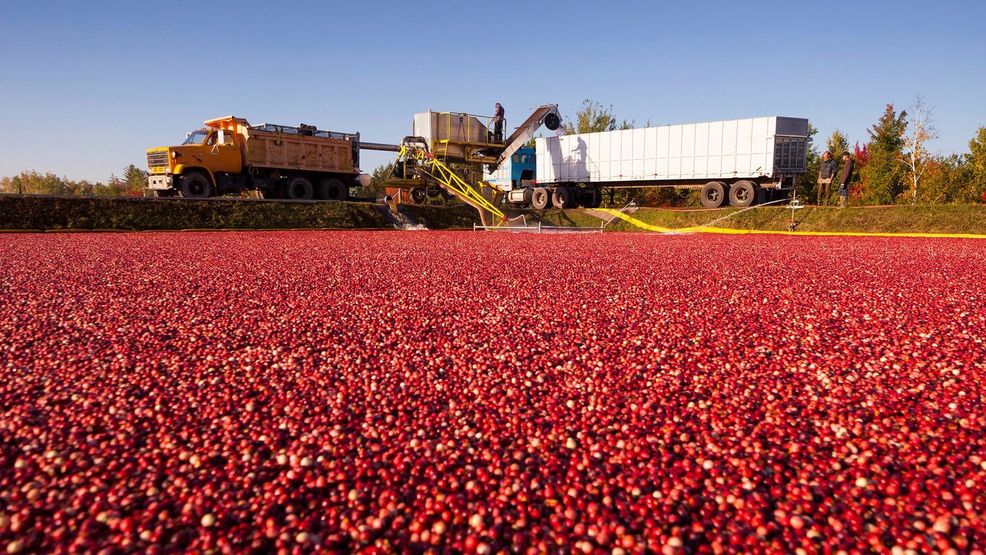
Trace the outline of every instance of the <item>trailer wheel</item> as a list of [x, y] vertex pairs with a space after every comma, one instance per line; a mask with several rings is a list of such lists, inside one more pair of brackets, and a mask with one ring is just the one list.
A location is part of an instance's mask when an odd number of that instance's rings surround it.
[[557, 187], [551, 197], [553, 207], [559, 209], [571, 208], [575, 206], [575, 195], [573, 190], [567, 187]]
[[412, 200], [415, 204], [422, 204], [426, 202], [427, 198], [427, 191], [423, 188], [415, 188], [410, 190], [410, 196]]
[[588, 194], [589, 198], [586, 205], [589, 208], [595, 209], [600, 207], [602, 203], [602, 194], [600, 189], [594, 187], [588, 190]]
[[311, 182], [306, 178], [298, 176], [289, 179], [285, 186], [285, 195], [288, 199], [295, 200], [309, 200], [313, 198], [314, 190]]
[[181, 177], [179, 188], [179, 193], [181, 197], [194, 199], [207, 198], [211, 196], [212, 192], [212, 185], [208, 178], [200, 172], [191, 172]]
[[751, 206], [756, 200], [758, 188], [754, 182], [747, 180], [743, 180], [737, 182], [730, 187], [729, 192], [729, 196], [730, 204], [735, 207], [743, 208]]
[[337, 178], [324, 178], [317, 183], [318, 198], [322, 200], [337, 201], [343, 201], [347, 199], [349, 191], [347, 187]]
[[549, 205], [550, 197], [548, 190], [542, 187], [538, 187], [533, 190], [531, 201], [531, 205], [538, 210], [543, 210]]
[[701, 202], [704, 208], [719, 208], [723, 206], [727, 198], [726, 185], [721, 182], [713, 181], [705, 184], [701, 191]]

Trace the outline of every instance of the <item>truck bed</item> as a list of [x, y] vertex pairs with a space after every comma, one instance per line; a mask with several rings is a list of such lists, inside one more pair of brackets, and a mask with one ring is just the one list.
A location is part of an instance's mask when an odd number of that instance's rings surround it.
[[358, 142], [354, 142], [353, 137], [340, 134], [336, 136], [321, 136], [272, 131], [262, 129], [258, 126], [247, 129], [244, 161], [246, 166], [262, 168], [273, 168], [300, 171], [339, 173], [356, 173], [358, 161]]

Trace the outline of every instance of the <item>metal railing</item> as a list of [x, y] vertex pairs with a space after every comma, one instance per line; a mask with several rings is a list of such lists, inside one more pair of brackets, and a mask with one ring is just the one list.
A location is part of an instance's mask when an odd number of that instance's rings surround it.
[[[465, 113], [453, 112], [436, 112], [440, 118], [445, 117], [445, 123], [446, 131], [444, 140], [464, 144], [497, 146], [502, 145], [505, 137], [501, 136], [499, 142], [495, 141], [494, 130], [494, 122], [495, 116], [488, 116]], [[458, 138], [453, 138], [452, 133], [452, 117], [464, 118], [464, 137]], [[474, 131], [479, 134], [481, 140], [479, 143], [470, 140]], [[477, 124], [483, 129], [480, 130], [472, 130], [473, 120], [477, 120]], [[504, 117], [501, 134], [502, 136], [506, 129], [507, 120]], [[485, 133], [478, 133], [480, 131], [485, 131]]]
[[265, 123], [252, 126], [248, 128], [252, 130], [306, 136], [311, 136], [325, 138], [348, 139], [358, 139], [359, 133], [347, 133], [330, 131], [313, 128], [303, 128], [300, 126], [293, 126]]

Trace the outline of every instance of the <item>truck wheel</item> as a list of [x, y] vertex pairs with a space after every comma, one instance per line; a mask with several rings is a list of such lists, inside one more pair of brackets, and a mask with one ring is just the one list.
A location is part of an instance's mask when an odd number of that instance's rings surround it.
[[602, 194], [600, 189], [596, 188], [591, 188], [588, 192], [588, 199], [586, 205], [589, 208], [595, 209], [600, 207], [602, 203]]
[[181, 197], [195, 199], [211, 197], [212, 192], [212, 186], [208, 178], [204, 175], [198, 172], [193, 172], [182, 176], [179, 186], [179, 193]]
[[317, 183], [318, 198], [322, 200], [337, 201], [345, 201], [348, 197], [348, 189], [338, 178], [324, 178]]
[[574, 191], [567, 187], [557, 187], [552, 195], [552, 203], [553, 207], [559, 209], [572, 208], [576, 205]]
[[719, 208], [723, 206], [726, 200], [726, 187], [725, 183], [713, 181], [705, 184], [701, 191], [701, 204], [706, 208]]
[[548, 190], [542, 187], [538, 187], [533, 190], [531, 198], [531, 204], [535, 209], [540, 210], [546, 209], [550, 201], [550, 196]]
[[758, 188], [754, 182], [746, 180], [742, 180], [737, 182], [730, 187], [729, 194], [730, 204], [735, 207], [743, 208], [751, 206], [756, 200]]
[[524, 205], [531, 205], [533, 197], [534, 189], [528, 188], [523, 191], [523, 201]]
[[311, 183], [308, 179], [298, 176], [289, 179], [285, 186], [285, 195], [288, 199], [295, 200], [309, 200], [313, 198], [314, 189]]
[[415, 188], [410, 191], [410, 196], [412, 200], [415, 204], [424, 204], [427, 199], [427, 191], [423, 188]]

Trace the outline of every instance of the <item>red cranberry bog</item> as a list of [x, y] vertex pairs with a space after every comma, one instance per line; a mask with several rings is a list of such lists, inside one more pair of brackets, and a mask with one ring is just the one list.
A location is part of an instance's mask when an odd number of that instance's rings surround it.
[[553, 235], [446, 232], [246, 232], [238, 233], [0, 235], [0, 543], [8, 552], [181, 551], [407, 551], [636, 553], [976, 551], [986, 544], [986, 419], [983, 403], [986, 373], [986, 249], [975, 239], [621, 234]]

